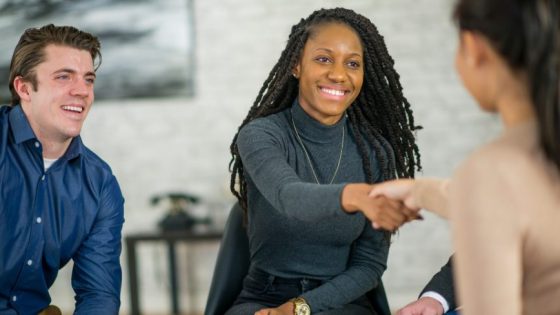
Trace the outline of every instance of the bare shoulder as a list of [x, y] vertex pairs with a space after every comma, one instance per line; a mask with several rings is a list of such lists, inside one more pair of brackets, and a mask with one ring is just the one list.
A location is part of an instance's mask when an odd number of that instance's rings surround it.
[[475, 176], [489, 180], [514, 180], [532, 173], [539, 167], [539, 160], [538, 153], [530, 147], [522, 143], [517, 143], [512, 139], [499, 138], [478, 149], [474, 152], [462, 163], [457, 172], [458, 175], [469, 176]]
[[[453, 177], [451, 185], [451, 193], [453, 200], [469, 205], [469, 211], [462, 213], [462, 219], [469, 215], [478, 218], [482, 217], [486, 219], [507, 216], [513, 222], [518, 223], [522, 215], [511, 216], [513, 213], [522, 214], [524, 206], [533, 198], [527, 194], [528, 189], [532, 190], [542, 186], [542, 172], [538, 171], [539, 166], [531, 151], [527, 147], [509, 139], [499, 138], [478, 149], [467, 158], [457, 170]], [[514, 225], [520, 227], [519, 223]]]

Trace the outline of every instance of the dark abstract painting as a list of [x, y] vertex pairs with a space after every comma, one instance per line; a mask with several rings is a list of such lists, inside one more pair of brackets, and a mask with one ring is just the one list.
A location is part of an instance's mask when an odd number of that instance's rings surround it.
[[98, 70], [95, 90], [96, 100], [113, 99], [175, 97], [192, 96], [194, 92], [194, 31], [192, 5], [191, 0], [0, 0], [0, 80], [0, 104], [8, 103], [10, 99], [8, 84], [9, 64], [15, 45], [25, 29], [51, 23], [57, 25], [71, 25], [91, 33], [99, 37], [102, 45], [102, 64]]

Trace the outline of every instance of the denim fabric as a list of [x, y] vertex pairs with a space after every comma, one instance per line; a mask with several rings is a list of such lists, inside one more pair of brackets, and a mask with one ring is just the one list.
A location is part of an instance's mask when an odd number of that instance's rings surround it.
[[44, 167], [42, 145], [36, 137], [20, 105], [12, 107], [0, 107], [0, 314], [36, 314], [50, 304], [51, 300], [48, 290], [55, 280], [59, 271], [69, 260], [73, 260], [72, 286], [76, 294], [76, 314], [117, 314], [120, 304], [121, 272], [120, 262], [121, 244], [121, 230], [124, 222], [123, 199], [119, 186], [109, 166], [83, 144], [79, 136], [74, 138], [66, 151], [47, 171]]
[[[258, 270], [251, 270], [244, 280], [243, 289], [231, 309], [225, 315], [252, 315], [257, 311], [264, 308], [276, 307], [295, 297], [299, 296], [303, 293], [315, 289], [321, 285], [324, 281], [304, 278], [290, 279], [277, 277]], [[342, 315], [375, 315], [369, 302], [364, 295], [355, 301], [339, 309], [319, 312], [313, 312], [314, 315], [329, 315], [333, 314]]]

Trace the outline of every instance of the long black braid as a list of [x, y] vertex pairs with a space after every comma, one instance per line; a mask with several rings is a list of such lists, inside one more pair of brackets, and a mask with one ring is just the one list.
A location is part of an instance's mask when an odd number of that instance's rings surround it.
[[382, 167], [382, 173], [385, 180], [395, 178], [413, 178], [415, 169], [420, 170], [420, 156], [413, 132], [421, 127], [415, 125], [410, 105], [403, 95], [398, 73], [394, 70], [394, 61], [388, 52], [383, 38], [370, 20], [349, 9], [336, 8], [318, 10], [292, 27], [286, 47], [261, 88], [256, 99], [233, 139], [230, 149], [232, 156], [230, 163], [231, 178], [230, 189], [239, 201], [243, 209], [247, 210], [247, 185], [244, 175], [243, 164], [236, 144], [239, 130], [254, 119], [282, 111], [292, 105], [298, 94], [299, 82], [292, 75], [292, 70], [296, 67], [306, 42], [318, 25], [333, 22], [343, 23], [353, 28], [361, 39], [364, 52], [364, 82], [359, 96], [347, 110], [350, 128], [356, 139], [362, 158], [364, 171], [368, 182], [373, 183], [374, 179], [370, 158], [369, 148], [373, 147]]

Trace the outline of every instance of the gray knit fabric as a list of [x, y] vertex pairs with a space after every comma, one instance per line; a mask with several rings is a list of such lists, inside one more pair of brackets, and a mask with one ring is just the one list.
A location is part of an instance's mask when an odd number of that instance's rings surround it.
[[[358, 298], [377, 285], [378, 281], [386, 267], [389, 245], [382, 232], [376, 231], [361, 213], [352, 215], [344, 213], [340, 205], [341, 192], [346, 183], [366, 181], [357, 145], [345, 118], [333, 126], [324, 126], [306, 114], [296, 101], [291, 108], [263, 118], [256, 119], [240, 130], [237, 143], [247, 177], [249, 214], [248, 227], [251, 257], [251, 268], [256, 268], [278, 277], [293, 278], [303, 277], [326, 280], [330, 279], [321, 286], [303, 294], [314, 312], [340, 307]], [[312, 161], [313, 166], [321, 184], [316, 184], [310, 165], [293, 130], [291, 118], [292, 112], [295, 124]], [[335, 171], [341, 147], [342, 128], [346, 128], [344, 147], [341, 165], [333, 184], [327, 185]], [[375, 155], [371, 149], [371, 161], [376, 180], [380, 180], [381, 173]]]

